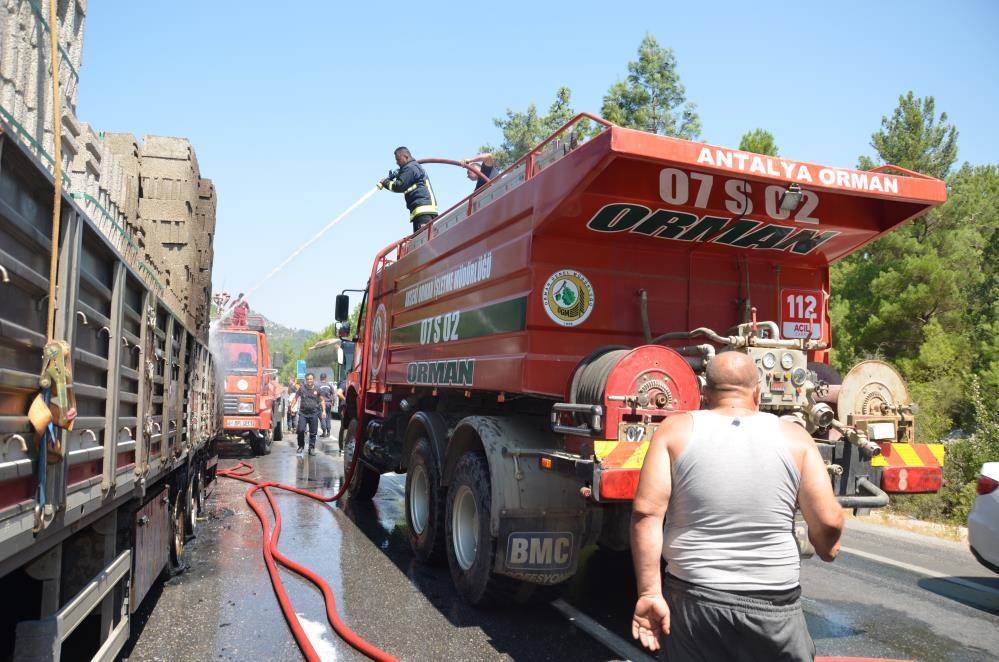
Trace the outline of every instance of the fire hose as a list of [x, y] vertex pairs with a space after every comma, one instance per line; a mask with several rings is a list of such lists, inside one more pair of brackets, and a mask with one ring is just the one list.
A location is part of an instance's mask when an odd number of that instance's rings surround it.
[[[324, 503], [329, 503], [340, 499], [350, 482], [359, 458], [359, 449], [355, 449], [352, 461], [338, 492], [331, 496], [325, 496], [288, 485], [267, 481], [260, 481], [248, 476], [256, 471], [252, 464], [242, 461], [235, 467], [218, 471], [218, 475], [252, 484], [245, 494], [245, 499], [260, 521], [262, 529], [262, 546], [264, 559], [277, 599], [294, 637], [306, 659], [310, 662], [319, 662], [320, 658], [304, 630], [293, 608], [286, 592], [275, 561], [312, 583], [322, 592], [330, 625], [341, 638], [355, 649], [374, 660], [397, 662], [397, 658], [383, 651], [365, 640], [347, 626], [337, 613], [335, 597], [328, 583], [319, 575], [283, 555], [278, 548], [282, 522], [280, 510], [271, 491], [272, 488], [293, 492]], [[269, 519], [254, 498], [257, 491], [262, 491], [268, 502], [274, 517], [274, 527], [271, 531]]]

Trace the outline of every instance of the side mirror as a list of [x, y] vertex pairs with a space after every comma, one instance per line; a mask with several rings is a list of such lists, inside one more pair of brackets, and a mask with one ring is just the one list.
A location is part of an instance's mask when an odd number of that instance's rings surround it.
[[342, 339], [346, 338], [350, 335], [351, 327], [350, 322], [340, 322], [337, 327], [337, 336]]
[[271, 363], [274, 368], [280, 369], [284, 366], [285, 362], [285, 358], [283, 352], [273, 352]]
[[337, 322], [346, 322], [349, 318], [349, 296], [344, 294], [336, 295], [335, 302], [335, 312], [334, 317]]

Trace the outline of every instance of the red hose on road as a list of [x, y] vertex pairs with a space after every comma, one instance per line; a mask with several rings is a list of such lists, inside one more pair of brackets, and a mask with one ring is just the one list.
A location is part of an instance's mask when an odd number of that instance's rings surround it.
[[[322, 592], [330, 625], [342, 639], [356, 649], [374, 660], [398, 662], [397, 658], [385, 652], [366, 641], [348, 627], [337, 614], [335, 598], [329, 585], [324, 579], [310, 570], [286, 557], [279, 551], [278, 546], [282, 522], [280, 511], [270, 488], [275, 488], [293, 492], [326, 503], [338, 500], [343, 494], [354, 472], [360, 453], [355, 452], [351, 465], [338, 492], [332, 496], [325, 496], [287, 485], [266, 481], [259, 481], [249, 477], [255, 470], [253, 465], [242, 461], [234, 467], [217, 471], [218, 475], [246, 482], [252, 485], [245, 494], [245, 499], [260, 521], [262, 528], [262, 544], [264, 560], [280, 607], [303, 654], [309, 662], [319, 662], [320, 658], [301, 625], [284, 588], [275, 560], [279, 563], [317, 586]], [[253, 497], [258, 490], [262, 490], [271, 508], [275, 521], [272, 533], [269, 519]]]

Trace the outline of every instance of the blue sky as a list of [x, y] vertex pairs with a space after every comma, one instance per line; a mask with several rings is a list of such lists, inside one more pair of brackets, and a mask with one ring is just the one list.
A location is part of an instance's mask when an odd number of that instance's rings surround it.
[[[103, 0], [89, 4], [77, 113], [99, 130], [190, 137], [204, 176], [214, 179], [219, 198], [214, 287], [235, 292], [246, 289], [393, 168], [392, 148], [405, 143], [419, 157], [462, 158], [485, 142], [500, 142], [491, 118], [534, 102], [546, 108], [559, 85], [572, 88], [574, 109], [598, 112], [607, 87], [621, 76], [646, 31], [675, 50], [689, 99], [698, 104], [705, 141], [734, 148], [745, 131], [761, 126], [773, 131], [783, 156], [835, 166], [852, 166], [869, 148], [870, 135], [906, 90], [932, 96], [960, 130], [960, 161], [999, 162], [999, 76], [999, 2], [682, 3], [398, 2], [369, 3]], [[318, 330], [332, 320], [333, 296], [343, 288], [363, 286], [376, 251], [405, 233], [409, 227], [401, 196], [383, 192], [376, 195], [255, 294], [250, 304], [274, 320], [293, 326]], [[467, 193], [470, 183], [457, 168], [430, 166], [438, 198], [447, 206]]]

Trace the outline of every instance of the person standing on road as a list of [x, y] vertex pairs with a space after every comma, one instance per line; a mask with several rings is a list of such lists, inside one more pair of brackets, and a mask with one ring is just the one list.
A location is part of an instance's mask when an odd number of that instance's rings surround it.
[[[813, 660], [815, 651], [800, 604], [799, 553], [792, 529], [796, 507], [802, 509], [810, 541], [823, 561], [835, 560], [844, 523], [842, 510], [834, 497], [825, 464], [812, 438], [801, 426], [758, 411], [761, 392], [756, 366], [746, 354], [725, 351], [714, 358], [706, 368], [707, 409], [666, 418], [651, 440], [633, 506], [631, 540], [639, 595], [633, 616], [632, 633], [648, 650], [659, 650], [661, 634], [669, 662], [693, 660]], [[664, 596], [659, 555], [667, 561]]]
[[313, 373], [307, 373], [305, 384], [300, 387], [294, 397], [299, 409], [297, 432], [298, 450], [297, 454], [301, 458], [304, 454], [306, 429], [309, 433], [309, 455], [315, 455], [315, 446], [318, 428], [319, 416], [325, 414], [325, 404], [318, 388], [315, 383], [315, 377]]
[[295, 378], [290, 378], [287, 390], [287, 426], [289, 430], [293, 429], [297, 429], [297, 420], [299, 401], [294, 397], [300, 387], [300, 385]]
[[404, 194], [407, 207], [409, 211], [414, 233], [438, 216], [438, 209], [435, 195], [429, 179], [424, 169], [412, 156], [407, 147], [398, 147], [394, 153], [396, 162], [399, 167], [397, 171], [390, 172], [389, 176], [379, 182], [378, 188]]
[[331, 420], [333, 409], [333, 402], [335, 398], [335, 386], [327, 381], [327, 375], [324, 373], [320, 373], [320, 382], [318, 386], [323, 402], [323, 415], [320, 421], [321, 427], [321, 438], [326, 438], [330, 437]]

